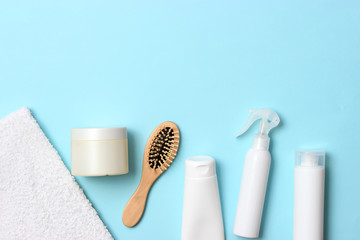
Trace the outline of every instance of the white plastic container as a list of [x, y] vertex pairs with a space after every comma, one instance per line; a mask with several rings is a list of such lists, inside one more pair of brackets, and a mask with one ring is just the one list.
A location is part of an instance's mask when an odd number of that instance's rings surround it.
[[297, 151], [295, 155], [294, 192], [294, 225], [293, 240], [322, 240], [323, 238], [324, 199], [325, 169], [325, 152]]
[[270, 109], [263, 108], [258, 110], [252, 110], [249, 118], [244, 127], [237, 136], [241, 135], [257, 120], [261, 119], [260, 124], [259, 133], [255, 135], [253, 145], [247, 153], [245, 160], [241, 182], [239, 195], [235, 219], [233, 231], [234, 234], [242, 237], [251, 238], [258, 238], [260, 229], [264, 202], [266, 191], [271, 159], [268, 149], [270, 141], [268, 134], [270, 130], [278, 125], [280, 121], [280, 119], [276, 113]]
[[185, 162], [185, 174], [184, 195], [183, 206], [182, 229], [182, 240], [224, 240], [224, 232], [222, 214], [217, 181], [215, 165], [215, 160], [209, 156], [198, 156], [189, 158]]
[[249, 238], [258, 238], [261, 222], [268, 177], [271, 160], [270, 153], [266, 150], [261, 151], [254, 149], [250, 149], [247, 154], [244, 165], [238, 202], [233, 232], [236, 235]]
[[127, 135], [126, 128], [91, 128], [71, 129], [71, 171], [74, 176], [94, 176], [117, 175], [128, 173], [128, 156]]

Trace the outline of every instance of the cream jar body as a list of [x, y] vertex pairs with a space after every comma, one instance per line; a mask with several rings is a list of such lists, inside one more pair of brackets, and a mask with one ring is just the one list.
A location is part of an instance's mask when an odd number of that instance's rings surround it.
[[126, 128], [89, 128], [87, 129], [72, 129], [71, 151], [72, 159], [71, 167], [72, 169], [72, 174], [76, 176], [94, 176], [117, 175], [128, 173], [128, 152]]

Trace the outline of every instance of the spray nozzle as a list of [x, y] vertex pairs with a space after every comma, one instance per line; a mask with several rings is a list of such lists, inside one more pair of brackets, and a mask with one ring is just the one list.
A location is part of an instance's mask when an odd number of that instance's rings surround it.
[[236, 136], [237, 137], [241, 135], [248, 130], [251, 125], [256, 121], [260, 119], [261, 119], [260, 123], [259, 132], [254, 138], [253, 147], [257, 149], [268, 149], [270, 138], [269, 140], [268, 134], [272, 128], [276, 127], [279, 123], [280, 119], [276, 112], [271, 109], [265, 108], [261, 108], [263, 109], [254, 110], [250, 110], [250, 115], [248, 119], [243, 128]]
[[278, 125], [280, 121], [280, 119], [276, 112], [274, 110], [266, 108], [261, 108], [263, 109], [254, 110], [250, 110], [250, 115], [247, 122], [246, 122], [244, 127], [243, 128], [236, 136], [237, 137], [241, 135], [246, 132], [253, 123], [258, 120], [261, 119], [259, 131], [259, 134], [264, 135], [268, 135], [268, 134], [270, 130]]

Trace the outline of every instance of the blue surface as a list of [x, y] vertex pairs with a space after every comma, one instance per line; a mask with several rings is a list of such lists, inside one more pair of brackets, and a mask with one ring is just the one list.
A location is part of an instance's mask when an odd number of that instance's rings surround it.
[[[70, 129], [80, 127], [101, 127], [128, 126], [129, 142], [130, 174], [112, 177], [76, 178], [114, 237], [118, 239], [180, 239], [184, 174], [184, 160], [190, 156], [204, 154], [213, 156], [216, 160], [226, 235], [226, 239], [241, 239], [231, 234], [245, 155], [250, 146], [257, 127], [239, 139], [233, 137], [245, 123], [250, 108], [270, 107], [278, 112], [282, 122], [271, 134], [272, 162], [260, 239], [292, 239], [293, 177], [294, 150], [299, 149], [325, 149], [327, 154], [325, 239], [359, 240], [360, 236], [360, 164], [358, 151], [360, 142], [360, 1], [340, 1], [157, 1], [6, 1], [0, 0], [0, 118], [25, 105], [29, 107], [70, 170]], [[150, 133], [158, 124], [169, 119], [177, 123], [181, 131], [182, 141], [178, 156], [168, 171], [156, 182], [151, 191], [144, 216], [135, 228], [126, 228], [121, 221], [123, 208], [140, 181], [143, 148]]]

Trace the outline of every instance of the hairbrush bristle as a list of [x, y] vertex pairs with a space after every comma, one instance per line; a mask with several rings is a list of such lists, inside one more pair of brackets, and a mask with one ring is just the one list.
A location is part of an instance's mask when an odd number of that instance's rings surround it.
[[149, 157], [148, 162], [150, 167], [155, 170], [158, 169], [162, 172], [168, 168], [176, 155], [179, 143], [179, 132], [170, 127], [161, 128], [152, 141], [152, 143], [149, 152]]

